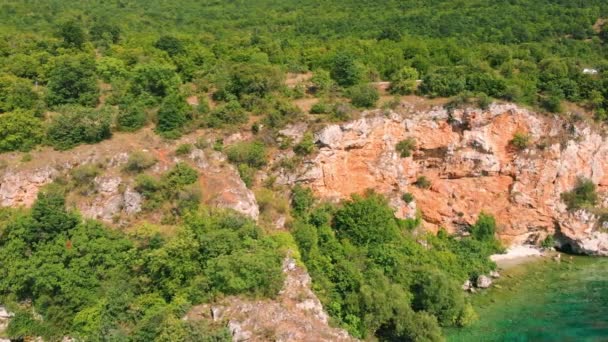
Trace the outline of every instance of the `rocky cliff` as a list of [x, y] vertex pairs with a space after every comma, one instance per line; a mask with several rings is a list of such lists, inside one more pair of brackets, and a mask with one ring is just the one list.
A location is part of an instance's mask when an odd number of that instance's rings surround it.
[[[286, 183], [303, 183], [311, 187], [319, 197], [329, 200], [338, 200], [371, 189], [384, 194], [389, 198], [399, 217], [411, 217], [421, 212], [425, 228], [433, 230], [443, 227], [456, 234], [474, 222], [481, 211], [493, 214], [499, 225], [499, 235], [507, 245], [528, 242], [537, 243], [548, 234], [556, 234], [560, 243], [578, 252], [589, 254], [608, 255], [608, 234], [603, 231], [607, 228], [597, 215], [587, 211], [570, 212], [560, 198], [561, 193], [572, 190], [579, 177], [588, 178], [596, 184], [604, 207], [608, 204], [608, 140], [588, 123], [538, 114], [517, 106], [508, 104], [494, 104], [488, 110], [472, 109], [456, 109], [450, 111], [442, 108], [420, 111], [405, 107], [397, 111], [376, 110], [366, 113], [363, 118], [343, 124], [328, 125], [314, 135], [320, 152], [305, 162], [305, 166], [294, 175], [284, 171], [279, 179]], [[416, 139], [416, 147], [410, 157], [402, 158], [395, 148], [398, 142], [408, 138]], [[516, 134], [528, 137], [529, 141], [527, 148], [515, 148], [511, 142]], [[430, 180], [430, 187], [422, 188], [414, 185], [421, 175]], [[413, 193], [414, 201], [406, 204], [401, 198], [405, 192]]]

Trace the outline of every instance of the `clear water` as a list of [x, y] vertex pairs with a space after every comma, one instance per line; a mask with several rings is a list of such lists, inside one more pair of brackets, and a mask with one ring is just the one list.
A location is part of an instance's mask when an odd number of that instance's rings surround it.
[[575, 257], [571, 260], [567, 259], [558, 264], [550, 259], [518, 266], [508, 270], [497, 283], [500, 288], [494, 288], [472, 296], [472, 301], [480, 318], [474, 325], [463, 329], [446, 331], [447, 341], [604, 341], [608, 341], [608, 258]]

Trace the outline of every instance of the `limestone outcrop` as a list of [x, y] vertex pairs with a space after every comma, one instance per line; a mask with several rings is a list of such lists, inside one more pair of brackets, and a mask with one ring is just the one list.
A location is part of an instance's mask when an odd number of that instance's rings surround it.
[[191, 309], [183, 319], [190, 320], [198, 320], [207, 319], [222, 322], [226, 322], [231, 333], [233, 341], [299, 341], [356, 341], [346, 331], [328, 326], [329, 317], [323, 309], [321, 303], [311, 289], [311, 278], [303, 268], [297, 265], [295, 260], [289, 257], [284, 260], [283, 269], [285, 276], [283, 288], [274, 300], [247, 300], [237, 297], [229, 297], [217, 303], [200, 305]]
[[[560, 197], [561, 193], [572, 190], [579, 177], [589, 178], [598, 186], [599, 194], [605, 197], [608, 189], [608, 140], [588, 123], [567, 121], [559, 117], [538, 114], [512, 104], [493, 104], [487, 110], [473, 109], [456, 109], [451, 111], [441, 108], [425, 111], [409, 111], [402, 113], [379, 110], [369, 112], [361, 118], [341, 125], [329, 125], [314, 135], [320, 152], [305, 162], [305, 167], [294, 175], [279, 175], [278, 179], [290, 183], [302, 183], [311, 187], [316, 195], [327, 200], [340, 200], [371, 189], [386, 195], [400, 217], [412, 217], [420, 210], [426, 229], [433, 230], [443, 227], [455, 234], [475, 221], [479, 213], [484, 211], [494, 215], [499, 225], [499, 237], [508, 245], [517, 245], [527, 242], [537, 243], [547, 235], [560, 231], [572, 245], [572, 249], [591, 254], [606, 255], [607, 235], [601, 231], [601, 224], [598, 217], [569, 212]], [[416, 147], [410, 157], [402, 158], [395, 148], [398, 142], [408, 138], [416, 139]], [[511, 142], [516, 134], [527, 137], [528, 146], [516, 148]], [[420, 188], [414, 184], [422, 175], [431, 182], [429, 188]], [[409, 204], [400, 199], [405, 191], [413, 194], [415, 200]]]

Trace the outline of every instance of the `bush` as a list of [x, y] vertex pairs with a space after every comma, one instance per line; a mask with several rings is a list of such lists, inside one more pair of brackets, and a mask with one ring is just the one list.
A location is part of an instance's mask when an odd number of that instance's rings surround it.
[[306, 133], [305, 133], [300, 143], [299, 143], [295, 146], [294, 147], [294, 152], [299, 155], [303, 155], [302, 156], [311, 154], [314, 151], [315, 147], [314, 137], [312, 133], [308, 132]]
[[110, 113], [106, 110], [97, 110], [75, 106], [67, 106], [59, 109], [61, 113], [53, 117], [47, 132], [48, 140], [53, 147], [59, 150], [66, 150], [83, 143], [93, 144], [111, 137], [110, 123], [111, 121]]
[[513, 138], [510, 142], [510, 144], [514, 147], [519, 150], [523, 150], [529, 147], [531, 138], [530, 137], [527, 133], [517, 132], [516, 132], [513, 137]]
[[391, 83], [390, 87], [390, 91], [392, 94], [405, 95], [411, 94], [415, 91], [416, 87], [416, 80], [418, 79], [419, 75], [417, 70], [411, 67], [404, 67], [393, 74], [390, 79]]
[[393, 212], [387, 205], [386, 199], [379, 195], [374, 193], [370, 193], [363, 197], [354, 195], [352, 200], [345, 202], [342, 207], [335, 213], [333, 225], [338, 233], [347, 238], [357, 245], [363, 245], [371, 243], [381, 243], [395, 239], [398, 232], [397, 224]]
[[475, 224], [470, 229], [472, 237], [477, 240], [482, 241], [494, 240], [496, 231], [496, 223], [495, 218], [491, 215], [481, 212]]
[[38, 94], [32, 90], [32, 81], [8, 75], [0, 76], [0, 113], [13, 111], [19, 109], [27, 110], [34, 109], [38, 104]]
[[135, 151], [129, 155], [129, 157], [126, 163], [123, 167], [123, 171], [133, 173], [140, 173], [156, 164], [157, 160], [153, 157], [150, 154], [138, 151]]
[[428, 189], [431, 187], [431, 183], [429, 179], [428, 181], [428, 178], [424, 176], [419, 176], [415, 182], [413, 184], [422, 189]]
[[157, 120], [156, 131], [160, 134], [166, 137], [175, 138], [179, 137], [181, 135], [181, 131], [185, 125], [190, 120], [189, 116], [191, 109], [182, 95], [174, 93], [166, 97], [161, 106], [157, 114]]
[[331, 106], [324, 102], [320, 101], [311, 106], [310, 113], [311, 114], [326, 114], [330, 112], [331, 108]]
[[53, 61], [51, 69], [49, 73], [47, 89], [48, 89], [47, 101], [49, 105], [54, 106], [69, 104], [88, 106], [93, 106], [98, 103], [99, 91], [95, 74], [95, 63], [92, 57], [84, 55], [63, 55], [58, 57]]
[[368, 108], [374, 107], [379, 99], [379, 94], [376, 88], [372, 85], [362, 84], [349, 89], [348, 94], [352, 104], [357, 107]]
[[243, 163], [237, 165], [237, 170], [241, 179], [245, 183], [246, 187], [250, 188], [253, 185], [255, 177], [256, 169], [247, 164]]
[[257, 142], [240, 142], [235, 144], [228, 147], [226, 153], [229, 161], [235, 164], [245, 164], [251, 167], [256, 168], [260, 168], [266, 164], [266, 149], [263, 143]]
[[575, 210], [583, 208], [591, 207], [595, 206], [598, 202], [598, 196], [596, 190], [596, 186], [591, 180], [583, 178], [579, 178], [573, 190], [569, 192], [565, 192], [561, 194], [561, 198], [567, 206], [569, 210]]
[[355, 58], [351, 54], [340, 52], [335, 55], [331, 61], [331, 68], [330, 72], [331, 78], [337, 82], [340, 86], [347, 87], [352, 86], [360, 82], [362, 77], [362, 73], [360, 67], [356, 63]]
[[415, 200], [414, 195], [408, 192], [407, 192], [403, 194], [401, 198], [405, 203], [409, 204]]
[[143, 104], [139, 102], [131, 102], [127, 103], [121, 103], [119, 106], [119, 111], [116, 118], [116, 123], [117, 129], [121, 131], [132, 132], [136, 131], [144, 126], [147, 122], [147, 114], [145, 108]]
[[311, 188], [305, 188], [298, 184], [292, 189], [291, 204], [293, 209], [296, 214], [300, 216], [306, 213], [311, 209], [314, 202], [314, 199]]
[[401, 141], [396, 145], [396, 149], [400, 154], [401, 158], [409, 157], [412, 155], [412, 151], [416, 148], [416, 140], [413, 138], [408, 138], [406, 139]]
[[553, 235], [547, 235], [547, 236], [541, 243], [541, 247], [546, 248], [551, 248], [555, 247], [555, 240]]
[[243, 124], [248, 121], [248, 115], [237, 101], [231, 101], [226, 104], [218, 107], [211, 111], [208, 117], [206, 117], [205, 122], [208, 127], [217, 128], [228, 126], [233, 126]]
[[35, 146], [42, 142], [44, 136], [42, 122], [30, 112], [18, 110], [13, 112], [1, 114], [0, 117], [0, 152], [13, 151], [17, 150], [24, 151], [29, 151]]
[[437, 317], [439, 323], [443, 326], [456, 326], [465, 310], [465, 303], [463, 291], [460, 288], [459, 284], [455, 282], [442, 272], [431, 270], [425, 270], [417, 275], [417, 280], [412, 289], [414, 296], [412, 306], [415, 311], [424, 311]]
[[176, 93], [179, 88], [181, 81], [173, 66], [166, 64], [150, 63], [148, 64], [138, 64], [134, 69], [134, 73], [131, 90], [136, 95], [148, 95], [153, 97], [162, 98], [172, 93]]
[[175, 151], [175, 154], [179, 156], [187, 155], [190, 154], [193, 148], [194, 147], [190, 144], [180, 144]]

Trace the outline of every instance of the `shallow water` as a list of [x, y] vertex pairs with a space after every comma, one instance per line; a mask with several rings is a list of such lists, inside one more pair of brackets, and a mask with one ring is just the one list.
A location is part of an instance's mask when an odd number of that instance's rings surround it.
[[499, 286], [472, 296], [472, 302], [481, 318], [469, 328], [445, 331], [449, 341], [608, 341], [608, 258], [575, 257], [571, 261], [566, 258], [559, 264], [547, 258], [511, 268], [505, 271], [502, 278], [495, 283]]

